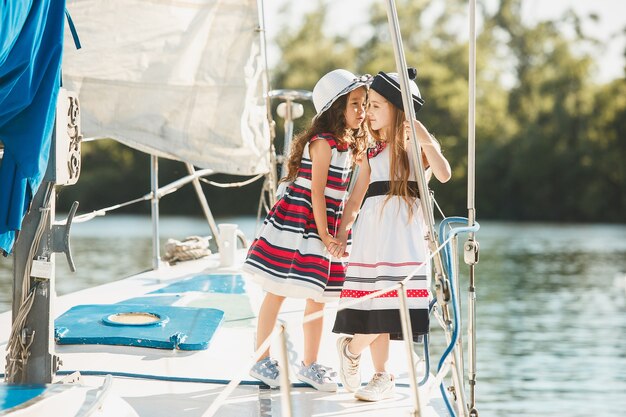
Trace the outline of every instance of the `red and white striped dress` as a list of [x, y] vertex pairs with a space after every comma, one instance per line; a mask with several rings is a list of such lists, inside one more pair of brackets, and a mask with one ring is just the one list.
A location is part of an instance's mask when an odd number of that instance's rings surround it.
[[345, 277], [347, 262], [331, 258], [319, 236], [314, 218], [311, 197], [311, 186], [312, 164], [309, 152], [309, 144], [316, 140], [326, 140], [331, 148], [331, 159], [325, 191], [328, 230], [334, 237], [337, 232], [346, 197], [352, 163], [351, 152], [347, 146], [340, 147], [335, 137], [331, 134], [320, 134], [315, 136], [305, 146], [299, 171], [296, 179], [288, 188], [286, 192], [267, 215], [259, 235], [250, 246], [243, 270], [267, 291], [282, 296], [298, 298], [311, 298], [318, 301], [326, 301], [335, 300], [339, 297]]
[[[405, 200], [398, 196], [393, 196], [385, 203], [386, 195], [366, 196], [352, 231], [352, 245], [346, 277], [339, 304], [340, 309], [364, 296], [398, 283], [410, 274], [414, 275], [407, 283], [408, 304], [414, 338], [418, 335], [427, 333], [429, 328], [430, 272], [429, 252], [425, 238], [425, 227], [419, 199], [415, 199], [411, 220]], [[398, 291], [390, 292], [338, 311], [333, 331], [337, 333], [354, 334], [367, 334], [390, 333], [392, 339], [402, 339], [399, 309]], [[369, 193], [372, 189], [372, 183], [389, 182], [390, 151], [382, 145], [367, 153], [371, 170]], [[412, 160], [411, 167], [414, 172]]]

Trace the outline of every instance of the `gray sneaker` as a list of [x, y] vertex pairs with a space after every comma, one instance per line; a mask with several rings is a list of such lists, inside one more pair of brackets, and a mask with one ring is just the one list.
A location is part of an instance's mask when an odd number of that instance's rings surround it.
[[349, 355], [347, 351], [347, 347], [352, 338], [344, 336], [337, 339], [337, 346], [339, 357], [340, 366], [339, 367], [339, 374], [341, 382], [346, 389], [351, 392], [355, 392], [361, 385], [361, 377], [359, 365], [361, 355], [358, 355], [356, 358]]
[[273, 388], [280, 386], [279, 376], [280, 372], [277, 361], [273, 360], [269, 357], [265, 357], [267, 358], [261, 360], [254, 365], [249, 372], [249, 375], [261, 381], [267, 385]]
[[393, 376], [388, 373], [375, 373], [369, 383], [364, 387], [360, 389], [355, 393], [355, 397], [360, 400], [367, 401], [378, 401], [390, 398], [394, 396], [395, 386], [395, 382]]
[[336, 376], [336, 372], [333, 372], [331, 368], [322, 365], [314, 361], [311, 365], [307, 366], [303, 363], [297, 374], [299, 380], [308, 384], [320, 391], [333, 392], [337, 391], [338, 387], [337, 383], [331, 379]]

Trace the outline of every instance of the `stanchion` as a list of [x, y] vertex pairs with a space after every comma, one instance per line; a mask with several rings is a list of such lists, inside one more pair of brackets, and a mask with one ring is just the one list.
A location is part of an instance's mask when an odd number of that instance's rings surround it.
[[290, 394], [291, 386], [289, 379], [289, 368], [287, 344], [286, 326], [281, 323], [280, 328], [281, 362], [280, 379], [281, 386], [280, 388], [282, 415], [284, 417], [292, 417], [291, 398]]
[[419, 392], [417, 382], [417, 378], [413, 356], [413, 350], [412, 346], [413, 340], [412, 332], [409, 314], [405, 284], [403, 281], [399, 290], [400, 308], [400, 312], [403, 336], [407, 354], [409, 375], [411, 392], [412, 392], [413, 407], [412, 416], [421, 417], [421, 405], [419, 399]]

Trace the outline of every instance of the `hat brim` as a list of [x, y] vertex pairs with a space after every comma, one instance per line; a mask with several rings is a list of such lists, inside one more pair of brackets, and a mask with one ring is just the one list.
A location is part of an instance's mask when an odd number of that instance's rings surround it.
[[352, 91], [362, 86], [368, 86], [371, 81], [365, 81], [357, 80], [347, 86], [342, 90], [322, 108], [313, 118], [313, 121], [331, 107], [336, 100], [342, 96], [348, 94]]

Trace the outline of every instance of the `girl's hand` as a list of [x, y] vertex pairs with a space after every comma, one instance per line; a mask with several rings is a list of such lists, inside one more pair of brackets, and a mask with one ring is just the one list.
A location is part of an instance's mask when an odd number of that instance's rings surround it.
[[346, 231], [340, 231], [337, 235], [337, 239], [340, 243], [337, 249], [336, 253], [337, 254], [333, 253], [333, 256], [340, 258], [346, 257], [350, 254], [347, 251], [347, 244], [348, 232]]
[[[429, 133], [422, 123], [417, 120], [413, 120], [413, 124], [419, 141], [421, 145], [430, 144], [432, 140]], [[405, 136], [408, 141], [411, 137], [411, 127], [408, 121], [404, 121], [403, 124], [405, 132]]]
[[[429, 167], [432, 169], [432, 172], [439, 181], [443, 183], [447, 182], [451, 176], [451, 169], [449, 163], [442, 153], [440, 145], [428, 131], [421, 122], [417, 120], [413, 120], [413, 123], [422, 153], [422, 159], [425, 169]], [[405, 121], [404, 126], [407, 136], [410, 135], [410, 124]]]
[[321, 237], [324, 244], [329, 253], [333, 256], [337, 258], [341, 257], [344, 253], [345, 247], [340, 240], [327, 233], [326, 235]]

